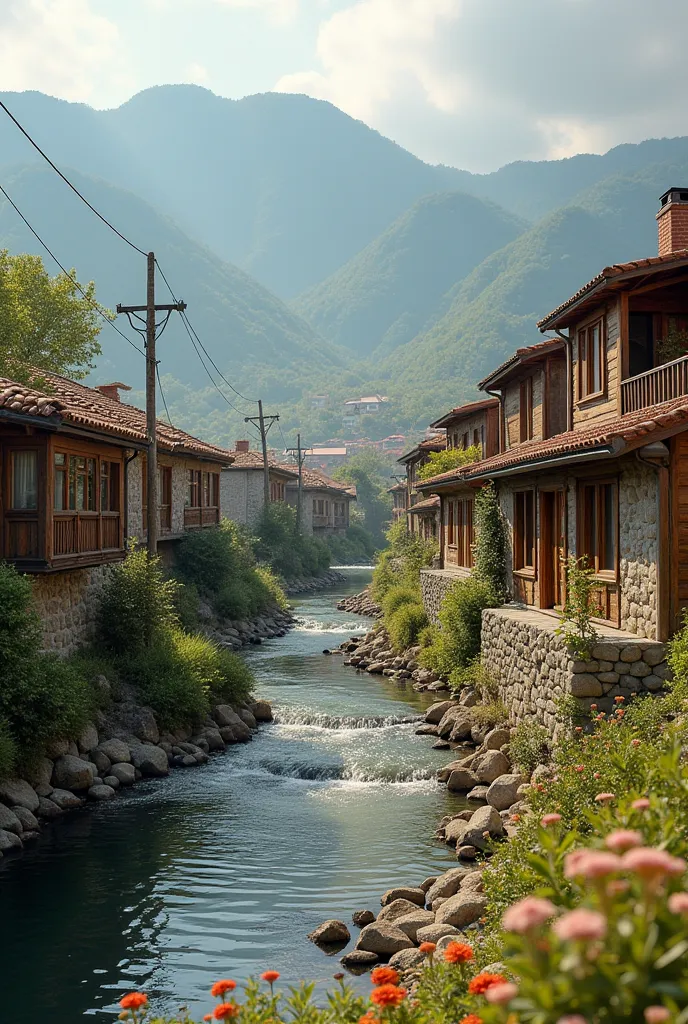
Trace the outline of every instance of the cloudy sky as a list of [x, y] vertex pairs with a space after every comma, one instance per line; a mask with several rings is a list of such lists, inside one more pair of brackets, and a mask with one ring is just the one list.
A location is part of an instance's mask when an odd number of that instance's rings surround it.
[[117, 106], [139, 90], [155, 84], [193, 82], [229, 98], [273, 90], [303, 93], [330, 101], [430, 162], [442, 162], [476, 171], [492, 169], [512, 160], [556, 158], [580, 152], [602, 152], [614, 145], [659, 136], [688, 134], [685, 96], [688, 79], [688, 4], [683, 0], [451, 0], [35, 0], [0, 0], [0, 90], [35, 90], [98, 107]]

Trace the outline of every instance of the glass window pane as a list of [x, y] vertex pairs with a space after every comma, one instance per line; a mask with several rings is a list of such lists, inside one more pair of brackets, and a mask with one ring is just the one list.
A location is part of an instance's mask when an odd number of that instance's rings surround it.
[[534, 566], [534, 496], [532, 491], [528, 491], [525, 496], [525, 523], [526, 527], [525, 544], [525, 564], [529, 567]]
[[602, 487], [601, 502], [601, 513], [603, 517], [602, 531], [604, 540], [604, 550], [601, 554], [600, 568], [612, 571], [616, 569], [616, 525], [614, 484], [607, 484]]
[[72, 510], [76, 509], [76, 469], [77, 459], [72, 456], [69, 460], [68, 502], [68, 508]]
[[592, 388], [593, 392], [598, 392], [602, 390], [601, 367], [601, 332], [600, 323], [593, 327], [592, 336]]
[[13, 482], [12, 509], [22, 510], [37, 509], [37, 486], [38, 474], [37, 470], [38, 462], [37, 452], [33, 451], [12, 453], [12, 478]]
[[96, 464], [95, 459], [87, 459], [87, 501], [86, 508], [90, 511], [96, 511]]

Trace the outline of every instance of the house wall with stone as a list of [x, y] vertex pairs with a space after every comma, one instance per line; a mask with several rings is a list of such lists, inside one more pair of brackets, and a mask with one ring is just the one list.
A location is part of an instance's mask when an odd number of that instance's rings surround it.
[[144, 460], [139, 453], [128, 465], [127, 470], [127, 534], [128, 538], [142, 539], [144, 534], [143, 525], [143, 489], [142, 476]]
[[457, 580], [469, 578], [471, 569], [456, 567], [452, 569], [421, 569], [420, 576], [421, 591], [423, 606], [430, 621], [436, 625], [439, 621], [439, 612], [443, 601], [451, 587]]
[[35, 605], [41, 620], [44, 649], [66, 655], [93, 638], [100, 593], [108, 570], [107, 565], [92, 568], [34, 576], [33, 581], [33, 593]]
[[261, 470], [249, 469], [245, 470], [223, 470], [221, 474], [220, 491], [221, 515], [243, 525], [252, 526], [258, 521], [262, 512], [264, 500], [263, 474]]

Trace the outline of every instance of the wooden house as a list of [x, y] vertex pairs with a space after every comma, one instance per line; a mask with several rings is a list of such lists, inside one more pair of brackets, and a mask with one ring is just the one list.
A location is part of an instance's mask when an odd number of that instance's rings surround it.
[[[404, 468], [406, 476], [405, 493], [407, 517], [407, 525], [410, 532], [414, 533], [421, 530], [421, 518], [411, 514], [410, 509], [415, 503], [425, 499], [426, 495], [420, 494], [418, 489], [421, 468], [427, 464], [430, 453], [442, 451], [447, 447], [446, 433], [438, 433], [421, 441], [397, 460]], [[435, 535], [439, 533], [439, 509], [432, 514], [435, 521]]]
[[[221, 506], [223, 515], [243, 525], [252, 526], [260, 520], [265, 503], [263, 452], [251, 450], [249, 440], [236, 441], [236, 448], [231, 453], [231, 465], [226, 466], [221, 476]], [[282, 465], [274, 457], [269, 456], [269, 480], [270, 502], [286, 502], [286, 488], [288, 483], [298, 478], [297, 467]]]
[[[335, 481], [320, 471], [304, 465], [302, 469], [303, 512], [301, 525], [303, 532], [316, 536], [345, 533], [350, 524], [350, 503], [356, 500], [356, 490], [354, 486], [340, 481]], [[298, 502], [298, 468], [294, 465], [288, 465], [288, 469], [297, 474], [297, 480], [289, 479], [286, 489], [286, 501], [296, 509]]]

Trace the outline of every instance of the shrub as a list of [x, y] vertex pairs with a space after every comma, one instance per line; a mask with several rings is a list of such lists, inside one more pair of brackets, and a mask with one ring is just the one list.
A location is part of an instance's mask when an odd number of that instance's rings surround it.
[[428, 620], [423, 606], [419, 603], [405, 603], [398, 606], [396, 610], [386, 621], [386, 627], [395, 650], [402, 651], [416, 644], [420, 631], [428, 625]]
[[212, 695], [217, 701], [231, 704], [244, 702], [250, 698], [255, 682], [254, 677], [245, 660], [227, 649], [219, 648], [218, 653], [218, 677], [212, 688]]
[[101, 595], [97, 618], [97, 637], [104, 648], [115, 653], [132, 655], [143, 650], [176, 624], [177, 619], [174, 607], [175, 596], [179, 587], [177, 581], [166, 577], [159, 557], [150, 558], [145, 550], [132, 548], [128, 552], [124, 562], [110, 569]]
[[198, 628], [199, 620], [200, 597], [196, 584], [182, 583], [176, 590], [173, 602], [175, 613], [182, 627], [187, 630], [192, 631]]
[[390, 588], [382, 599], [381, 604], [383, 614], [387, 620], [396, 610], [404, 604], [415, 603], [419, 603], [419, 589], [406, 586], [399, 585]]
[[176, 549], [176, 565], [178, 573], [184, 582], [194, 584], [203, 594], [216, 594], [229, 580], [233, 580], [243, 567], [238, 544], [238, 534], [235, 526], [225, 519], [219, 526], [188, 532]]
[[297, 529], [295, 509], [283, 502], [274, 502], [263, 509], [260, 519], [256, 525], [253, 546], [257, 561], [270, 565], [276, 573], [286, 579], [292, 579], [306, 575], [316, 575], [326, 570], [330, 564], [330, 552], [326, 543], [319, 538], [300, 534]]
[[502, 604], [507, 598], [506, 574], [507, 556], [507, 544], [505, 524], [494, 484], [490, 484], [478, 491], [475, 500], [475, 513], [476, 541], [474, 547], [474, 576], [488, 585], [494, 593], [495, 603]]
[[437, 452], [430, 452], [426, 463], [419, 470], [418, 476], [422, 480], [426, 480], [432, 477], [472, 463], [482, 458], [482, 447], [478, 445], [472, 445], [465, 449], [450, 448]]
[[478, 657], [480, 650], [481, 616], [483, 608], [494, 607], [496, 601], [492, 588], [482, 580], [471, 577], [454, 583], [445, 596], [439, 612], [440, 627], [437, 631], [433, 643], [421, 652], [421, 660], [424, 665], [441, 675], [450, 676], [454, 670], [464, 668]]
[[510, 757], [513, 763], [525, 774], [530, 776], [537, 765], [544, 762], [547, 758], [549, 749], [549, 735], [546, 729], [533, 720], [525, 719], [518, 723], [510, 739]]
[[5, 719], [0, 719], [0, 780], [4, 779], [12, 774], [14, 767], [17, 753], [15, 741], [10, 731], [9, 723]]
[[589, 660], [592, 648], [598, 640], [598, 635], [591, 621], [598, 611], [594, 598], [595, 578], [594, 569], [590, 566], [586, 555], [580, 558], [570, 555], [566, 564], [566, 602], [561, 615], [561, 623], [557, 630], [563, 637], [566, 644], [578, 659]]
[[122, 656], [119, 662], [119, 668], [123, 677], [138, 690], [138, 700], [152, 708], [161, 728], [172, 729], [202, 719], [209, 711], [209, 687], [206, 676], [209, 665], [204, 653], [194, 642], [195, 638], [174, 630], [169, 636], [159, 639], [152, 645], [137, 653]]
[[288, 600], [278, 578], [269, 566], [256, 566], [255, 571], [261, 595], [265, 599], [261, 600], [260, 609], [268, 606], [272, 604], [284, 610], [288, 607]]
[[389, 545], [380, 555], [373, 576], [371, 591], [374, 600], [380, 602], [390, 588], [394, 586], [402, 586], [418, 589], [420, 569], [431, 564], [437, 549], [436, 545], [408, 532], [405, 521], [399, 520], [390, 527], [386, 535]]
[[509, 711], [501, 700], [490, 701], [490, 702], [477, 705], [471, 709], [473, 718], [475, 722], [478, 726], [487, 726], [494, 727], [498, 725], [507, 723], [509, 718]]

